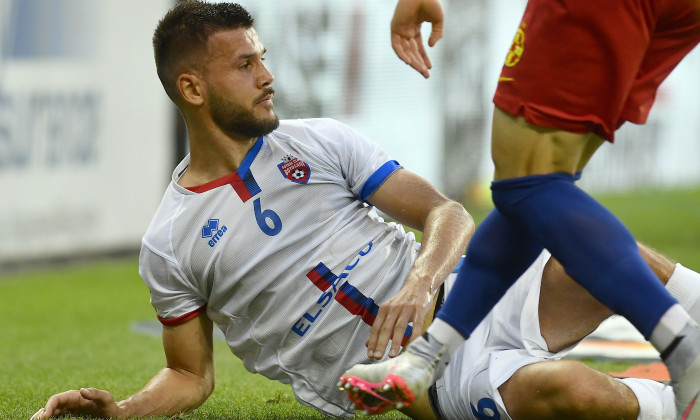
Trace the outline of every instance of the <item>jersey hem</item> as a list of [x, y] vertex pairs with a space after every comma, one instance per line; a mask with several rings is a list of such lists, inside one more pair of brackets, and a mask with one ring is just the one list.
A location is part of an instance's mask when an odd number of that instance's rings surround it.
[[198, 316], [202, 313], [206, 311], [207, 306], [206, 304], [201, 307], [195, 310], [175, 318], [164, 318], [157, 316], [158, 320], [165, 326], [176, 326], [181, 325], [194, 318]]
[[614, 143], [614, 129], [618, 127], [608, 127], [598, 118], [592, 115], [580, 117], [575, 117], [570, 115], [562, 114], [550, 108], [538, 106], [533, 104], [519, 102], [510, 98], [506, 95], [497, 92], [493, 100], [494, 103], [498, 108], [512, 116], [521, 116], [529, 123], [533, 125], [580, 134], [593, 133], [611, 143]]

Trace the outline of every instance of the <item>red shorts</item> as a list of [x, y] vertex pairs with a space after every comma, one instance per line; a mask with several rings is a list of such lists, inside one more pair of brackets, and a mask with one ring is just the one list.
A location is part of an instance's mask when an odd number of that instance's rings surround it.
[[578, 133], [592, 132], [612, 142], [614, 138], [614, 131], [626, 121], [641, 124], [645, 122], [655, 97], [657, 88], [684, 56], [688, 54], [700, 40], [700, 16], [692, 10], [686, 0], [530, 0], [503, 67], [494, 99], [494, 104], [509, 114], [523, 116], [530, 124]]

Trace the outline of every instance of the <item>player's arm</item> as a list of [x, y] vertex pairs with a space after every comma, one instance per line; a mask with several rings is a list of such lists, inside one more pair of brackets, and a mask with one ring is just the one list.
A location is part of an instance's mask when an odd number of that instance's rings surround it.
[[34, 415], [31, 419], [43, 419], [66, 414], [104, 418], [127, 418], [177, 414], [194, 409], [201, 405], [213, 391], [215, 384], [212, 340], [213, 328], [211, 321], [206, 315], [202, 314], [182, 325], [171, 327], [163, 326], [163, 343], [168, 366], [154, 376], [141, 391], [121, 401], [115, 402], [111, 394], [107, 391], [91, 388], [68, 391], [50, 397], [46, 405]]
[[[453, 269], [463, 254], [467, 244], [475, 229], [474, 221], [462, 205], [446, 197], [424, 179], [404, 169], [399, 169], [390, 176], [367, 200], [392, 219], [423, 232], [421, 250], [400, 292], [382, 305], [373, 325], [367, 345], [369, 357], [381, 358], [391, 336], [402, 337], [408, 323], [413, 322], [413, 337], [418, 337], [423, 331], [423, 319], [432, 308], [434, 293]], [[397, 355], [401, 342], [393, 339], [390, 355]]]
[[432, 47], [442, 37], [444, 13], [441, 5], [440, 0], [399, 0], [396, 7], [391, 23], [391, 40], [393, 49], [399, 58], [427, 78], [432, 65], [424, 47], [421, 34], [421, 26], [423, 22], [430, 22], [433, 28], [427, 44]]

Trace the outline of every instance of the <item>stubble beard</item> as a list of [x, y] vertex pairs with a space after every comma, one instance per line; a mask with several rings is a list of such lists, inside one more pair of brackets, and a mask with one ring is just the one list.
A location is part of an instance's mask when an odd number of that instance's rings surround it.
[[255, 115], [252, 109], [247, 109], [241, 105], [228, 100], [212, 91], [210, 98], [210, 106], [212, 119], [222, 130], [230, 135], [241, 137], [254, 138], [267, 135], [279, 126], [279, 118], [271, 108], [272, 115], [268, 118], [260, 118]]

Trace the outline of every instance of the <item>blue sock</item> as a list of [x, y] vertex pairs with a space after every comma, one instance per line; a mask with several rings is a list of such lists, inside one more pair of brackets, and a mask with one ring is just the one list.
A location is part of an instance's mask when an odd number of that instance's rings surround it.
[[508, 220], [497, 210], [493, 210], [479, 226], [470, 242], [464, 262], [459, 272], [457, 279], [444, 303], [436, 316], [449, 324], [467, 338], [516, 280], [523, 273], [542, 251], [542, 246], [535, 242], [529, 233]]
[[663, 286], [642, 258], [634, 237], [616, 217], [591, 197], [574, 185], [574, 175], [558, 173], [547, 175], [537, 175], [494, 182], [492, 186], [494, 203], [504, 216], [519, 226], [523, 226], [556, 258], [561, 262], [567, 272], [594, 296], [613, 311], [626, 317], [647, 339], [661, 317], [676, 301]]

